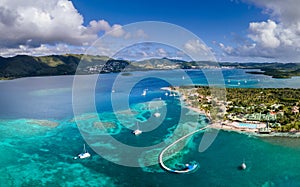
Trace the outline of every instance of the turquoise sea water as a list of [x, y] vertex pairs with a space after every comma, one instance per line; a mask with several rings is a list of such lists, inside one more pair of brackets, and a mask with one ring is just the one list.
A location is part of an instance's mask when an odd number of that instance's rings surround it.
[[[135, 80], [145, 74], [149, 73], [148, 78], [137, 82], [130, 91], [128, 102], [130, 106], [130, 112], [123, 105], [117, 106], [117, 110], [110, 104], [111, 94], [121, 94], [117, 103], [121, 103], [124, 92], [128, 87], [128, 81], [115, 89], [115, 93], [110, 92], [117, 74], [101, 75], [97, 83], [95, 96], [97, 112], [89, 111], [79, 116], [75, 123], [72, 108], [72, 76], [27, 78], [0, 82], [1, 93], [0, 101], [1, 105], [0, 110], [0, 186], [147, 186], [296, 186], [300, 186], [300, 142], [299, 138], [269, 137], [255, 137], [244, 134], [220, 131], [211, 146], [202, 153], [197, 150], [204, 133], [196, 134], [185, 142], [184, 147], [176, 154], [172, 152], [166, 161], [167, 166], [173, 167], [191, 161], [197, 161], [201, 167], [195, 172], [190, 174], [178, 175], [166, 172], [159, 167], [157, 163], [158, 155], [162, 148], [177, 138], [193, 129], [207, 125], [207, 121], [205, 117], [188, 110], [180, 101], [178, 96], [170, 97], [165, 95], [166, 91], [160, 90], [161, 87], [168, 86], [168, 82], [158, 79], [155, 73], [150, 76], [150, 72], [135, 72], [131, 78]], [[261, 75], [253, 75], [247, 74], [242, 70], [223, 70], [225, 82], [228, 87], [300, 87], [299, 78], [285, 80], [285, 84], [279, 79], [274, 79]], [[119, 142], [135, 147], [146, 147], [156, 145], [163, 141], [162, 147], [146, 150], [141, 156], [137, 156], [126, 149], [118, 148], [107, 138], [112, 137]], [[84, 141], [93, 142], [86, 145], [93, 157], [83, 160], [76, 160], [72, 158], [82, 151]], [[205, 85], [206, 81], [201, 72], [191, 70], [188, 74], [195, 84]], [[115, 162], [125, 162], [130, 159], [142, 167], [130, 167], [119, 165], [105, 159], [109, 155]], [[144, 133], [139, 136], [135, 136], [130, 133], [135, 127], [137, 122]], [[163, 73], [177, 81], [178, 85], [182, 84], [181, 79], [176, 77], [177, 73], [172, 71]], [[237, 168], [244, 159], [247, 165], [247, 169], [242, 171]], [[166, 115], [159, 118], [150, 118], [156, 111]], [[99, 149], [106, 151], [101, 156], [96, 153]], [[140, 95], [147, 87], [147, 97]], [[105, 127], [99, 125], [99, 118], [103, 123]], [[151, 162], [155, 165], [143, 167]], [[160, 124], [152, 129], [152, 124]], [[84, 87], [82, 93], [84, 98], [85, 92]]]

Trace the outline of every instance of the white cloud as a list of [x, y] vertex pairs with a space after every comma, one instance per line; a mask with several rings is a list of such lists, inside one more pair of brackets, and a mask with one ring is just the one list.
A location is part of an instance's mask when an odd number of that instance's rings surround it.
[[89, 31], [93, 33], [96, 33], [102, 30], [105, 31], [109, 31], [111, 30], [111, 26], [110, 25], [107, 21], [103, 20], [99, 20], [99, 21], [92, 20], [91, 22], [90, 20], [88, 32]]
[[233, 50], [233, 47], [229, 46], [225, 46], [223, 43], [219, 43], [220, 48], [223, 50], [228, 54], [232, 54]]
[[126, 34], [121, 25], [116, 24], [110, 25], [106, 20], [92, 20], [88, 26], [84, 26], [83, 17], [76, 9], [71, 1], [67, 0], [28, 0], [24, 1], [16, 0], [0, 0], [0, 46], [1, 54], [13, 54], [28, 53], [32, 50], [32, 54], [42, 50], [46, 45], [45, 53], [48, 51], [58, 52], [55, 48], [60, 45], [70, 45], [69, 49], [73, 50], [75, 45], [77, 49], [81, 49], [82, 46], [88, 46], [98, 38], [100, 33], [106, 33], [114, 37], [120, 37]]
[[9, 48], [0, 51], [0, 56], [15, 56], [16, 54], [23, 55], [30, 55], [39, 56], [57, 54], [62, 54], [73, 53], [77, 54], [81, 53], [87, 48], [80, 46], [72, 46], [65, 44], [63, 44], [49, 45], [42, 44], [38, 47], [33, 48], [25, 45], [21, 45], [17, 48]]
[[126, 33], [123, 29], [121, 25], [116, 24], [112, 26], [110, 32], [109, 30], [108, 34], [116, 37], [120, 37], [124, 35]]
[[[2, 17], [0, 25], [0, 37], [1, 45], [12, 47], [22, 45], [39, 46], [46, 43], [55, 44], [59, 42], [63, 42], [71, 44], [79, 45], [83, 42], [89, 41], [94, 39], [98, 36], [94, 34], [84, 34], [87, 28], [83, 26], [83, 18], [74, 7], [71, 1], [65, 0], [58, 0], [44, 1], [40, 0], [36, 1], [28, 1], [20, 3], [18, 0], [2, 0], [0, 3], [2, 14], [6, 14], [6, 17]], [[12, 24], [7, 25], [8, 21]]]
[[121, 25], [117, 24], [115, 24], [111, 26], [108, 22], [104, 20], [101, 20], [97, 21], [93, 20], [92, 21], [91, 20], [87, 29], [86, 33], [92, 34], [96, 34], [100, 31], [104, 31], [108, 34], [115, 37], [119, 37], [123, 36], [126, 32], [123, 29]]
[[300, 5], [300, 1], [298, 0], [242, 0], [248, 3], [253, 4], [259, 7], [263, 8], [264, 12], [265, 13], [270, 15], [273, 20], [277, 20], [280, 22], [290, 25], [293, 23], [299, 23], [300, 13], [299, 9]]
[[300, 62], [300, 13], [299, 9], [300, 5], [300, 0], [284, 0], [286, 1], [278, 0], [243, 0], [246, 2], [262, 8], [264, 13], [269, 14], [270, 18], [266, 21], [257, 22], [253, 22], [249, 23], [249, 32], [248, 37], [245, 43], [234, 46], [219, 45], [225, 54], [233, 56], [250, 57], [257, 58], [261, 57], [266, 58], [271, 58], [275, 61], [293, 61]]
[[[158, 43], [152, 42], [140, 42], [142, 43], [137, 43], [133, 45], [128, 46], [119, 51], [115, 54], [113, 54], [112, 58], [123, 59], [128, 59], [137, 61], [145, 59], [158, 58], [163, 58], [163, 57], [171, 59], [180, 59], [191, 60], [184, 52], [180, 51], [177, 49], [170, 46]], [[130, 33], [134, 33], [136, 32], [132, 32]]]
[[165, 51], [166, 50], [162, 48], [158, 48], [156, 51], [156, 54], [157, 52], [158, 56], [163, 57], [167, 57], [168, 55], [169, 54]]
[[141, 38], [146, 38], [149, 36], [143, 31], [145, 30], [139, 29], [136, 31], [136, 37]]
[[264, 47], [271, 48], [275, 48], [279, 46], [280, 45], [280, 41], [277, 35], [277, 25], [274, 21], [270, 20], [266, 21], [268, 22], [254, 22], [250, 23], [249, 29], [250, 31], [249, 37], [255, 42], [259, 43], [260, 44]]
[[206, 47], [206, 45], [198, 40], [191, 40], [187, 41], [184, 45], [184, 49], [190, 52], [195, 53], [204, 53], [202, 52], [207, 53], [209, 50], [210, 49]]
[[144, 38], [144, 39], [148, 37], [148, 36], [145, 32], [144, 30], [140, 29], [139, 29], [134, 32], [133, 33], [127, 32], [126, 33], [124, 37], [126, 39], [135, 39], [139, 38], [140, 40], [140, 38]]

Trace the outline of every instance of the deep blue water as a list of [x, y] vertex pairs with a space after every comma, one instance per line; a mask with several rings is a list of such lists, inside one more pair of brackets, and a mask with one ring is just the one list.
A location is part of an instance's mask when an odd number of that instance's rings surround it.
[[[72, 94], [73, 76], [44, 77], [26, 78], [0, 82], [0, 152], [0, 186], [130, 186], [287, 186], [300, 186], [300, 140], [296, 138], [259, 138], [237, 133], [220, 131], [212, 145], [205, 152], [199, 152], [197, 148], [204, 133], [199, 133], [187, 141], [184, 148], [177, 154], [170, 157], [166, 164], [174, 166], [178, 163], [186, 163], [190, 161], [197, 161], [201, 167], [193, 174], [177, 175], [165, 172], [157, 164], [157, 157], [162, 148], [172, 142], [176, 137], [184, 134], [194, 128], [206, 125], [205, 117], [190, 111], [181, 104], [178, 96], [165, 96], [167, 92], [159, 88], [171, 85], [193, 84], [208, 85], [203, 73], [196, 71], [184, 72], [184, 79], [181, 72], [175, 71], [161, 71], [159, 72], [136, 72], [129, 76], [110, 74], [100, 75], [95, 88], [96, 114], [90, 107], [86, 107], [86, 113], [78, 116], [77, 124], [73, 121]], [[300, 78], [285, 79], [273, 79], [267, 76], [246, 74], [244, 70], [231, 69], [223, 70], [224, 82], [227, 87], [287, 87], [300, 88]], [[163, 144], [155, 149], [148, 149], [141, 155], [137, 155], [129, 149], [116, 146], [109, 137], [113, 137], [117, 141], [133, 147], [146, 147], [156, 145], [162, 142]], [[82, 143], [88, 142], [87, 147], [93, 157], [85, 160], [71, 159], [82, 150]], [[107, 131], [101, 129], [93, 130], [99, 121], [115, 126]], [[131, 134], [132, 129], [136, 128], [136, 122], [145, 132], [137, 137]], [[104, 157], [109, 157], [119, 163], [133, 163], [142, 167], [127, 167], [109, 161]], [[247, 164], [247, 168], [244, 172], [237, 169], [244, 159]], [[43, 123], [37, 120], [45, 120], [49, 123], [59, 124], [55, 127], [40, 125]], [[164, 114], [161, 118], [152, 118], [155, 111]], [[82, 87], [82, 98], [86, 97], [86, 83]], [[156, 163], [152, 166], [144, 167], [146, 163]], [[123, 104], [124, 100], [129, 104], [130, 108]], [[147, 94], [143, 97], [142, 93], [146, 89]], [[208, 70], [213, 74], [215, 70]], [[101, 156], [96, 153], [100, 150]], [[111, 100], [115, 103], [113, 106]]]

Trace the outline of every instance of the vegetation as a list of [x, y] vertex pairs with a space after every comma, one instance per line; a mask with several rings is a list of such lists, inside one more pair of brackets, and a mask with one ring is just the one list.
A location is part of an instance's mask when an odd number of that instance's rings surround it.
[[[300, 116], [299, 112], [300, 104], [300, 89], [284, 88], [226, 88], [226, 101], [212, 98], [210, 92], [210, 88], [201, 86], [189, 91], [189, 99], [192, 105], [200, 108], [206, 111], [213, 111], [216, 105], [215, 103], [221, 103], [226, 105], [226, 112], [223, 116], [224, 121], [228, 119], [242, 121], [257, 121], [267, 123], [273, 128], [273, 130], [286, 132], [292, 130], [300, 130]], [[186, 89], [180, 92], [186, 92]]]
[[271, 76], [275, 78], [289, 78], [293, 76], [300, 76], [300, 64], [294, 63], [221, 63], [206, 61], [188, 61], [164, 58], [161, 59], [157, 58], [149, 59], [138, 61], [131, 61], [116, 59], [112, 59], [106, 56], [96, 56], [77, 54], [67, 54], [65, 55], [54, 55], [34, 57], [34, 56], [19, 55], [6, 58], [0, 57], [0, 79], [9, 79], [32, 76], [66, 75], [81, 74], [93, 74], [104, 73], [119, 72], [155, 70], [170, 69], [198, 69], [205, 68], [228, 67], [247, 69], [258, 69], [261, 71], [256, 71], [256, 70], [248, 72], [254, 74], [263, 74]]
[[18, 78], [22, 77], [37, 76], [64, 75], [83, 74], [97, 74], [101, 73], [122, 72], [150, 70], [157, 69], [167, 69], [190, 68], [195, 63], [180, 65], [184, 61], [168, 59], [167, 58], [159, 59], [152, 59], [144, 60], [136, 62], [132, 62], [125, 60], [115, 59], [111, 59], [105, 56], [96, 56], [77, 54], [68, 54], [64, 55], [55, 55], [36, 57], [32, 56], [20, 55], [15, 56], [6, 58], [0, 57], [0, 79], [4, 80]]
[[262, 74], [266, 75], [271, 76], [274, 78], [290, 78], [294, 76], [300, 76], [300, 64], [298, 63], [221, 63], [221, 66], [225, 66], [238, 68], [243, 69], [257, 69], [261, 71], [250, 71], [246, 73], [255, 74]]
[[36, 57], [32, 56], [20, 55], [15, 56], [6, 58], [0, 57], [0, 79], [11, 79], [23, 77], [36, 76], [64, 75], [70, 75], [75, 74], [76, 70], [79, 72], [77, 73], [86, 74], [85, 70], [89, 67], [95, 65], [101, 64], [105, 64], [109, 58], [104, 56], [85, 56], [78, 54], [68, 54], [64, 55], [55, 55]]

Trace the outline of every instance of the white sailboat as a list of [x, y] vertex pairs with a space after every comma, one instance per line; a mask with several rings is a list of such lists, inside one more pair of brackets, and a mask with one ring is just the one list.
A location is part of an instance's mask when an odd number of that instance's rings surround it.
[[142, 132], [139, 128], [138, 122], [137, 124], [137, 129], [132, 132], [134, 135], [138, 136], [138, 135], [142, 134]]
[[154, 116], [157, 118], [161, 116], [162, 115], [158, 112], [157, 112], [153, 114], [155, 115]]
[[156, 111], [158, 111], [154, 113], [154, 117], [158, 118], [158, 117], [162, 116], [161, 115], [158, 110], [158, 108], [156, 108]]
[[241, 171], [242, 170], [245, 170], [246, 168], [245, 160], [243, 160], [243, 162], [240, 166]]
[[142, 96], [146, 96], [147, 92], [147, 89], [144, 89], [142, 95], [141, 93]]
[[73, 158], [75, 159], [79, 158], [82, 159], [88, 158], [92, 155], [86, 150], [85, 143], [84, 145], [83, 152], [81, 153], [76, 157]]

